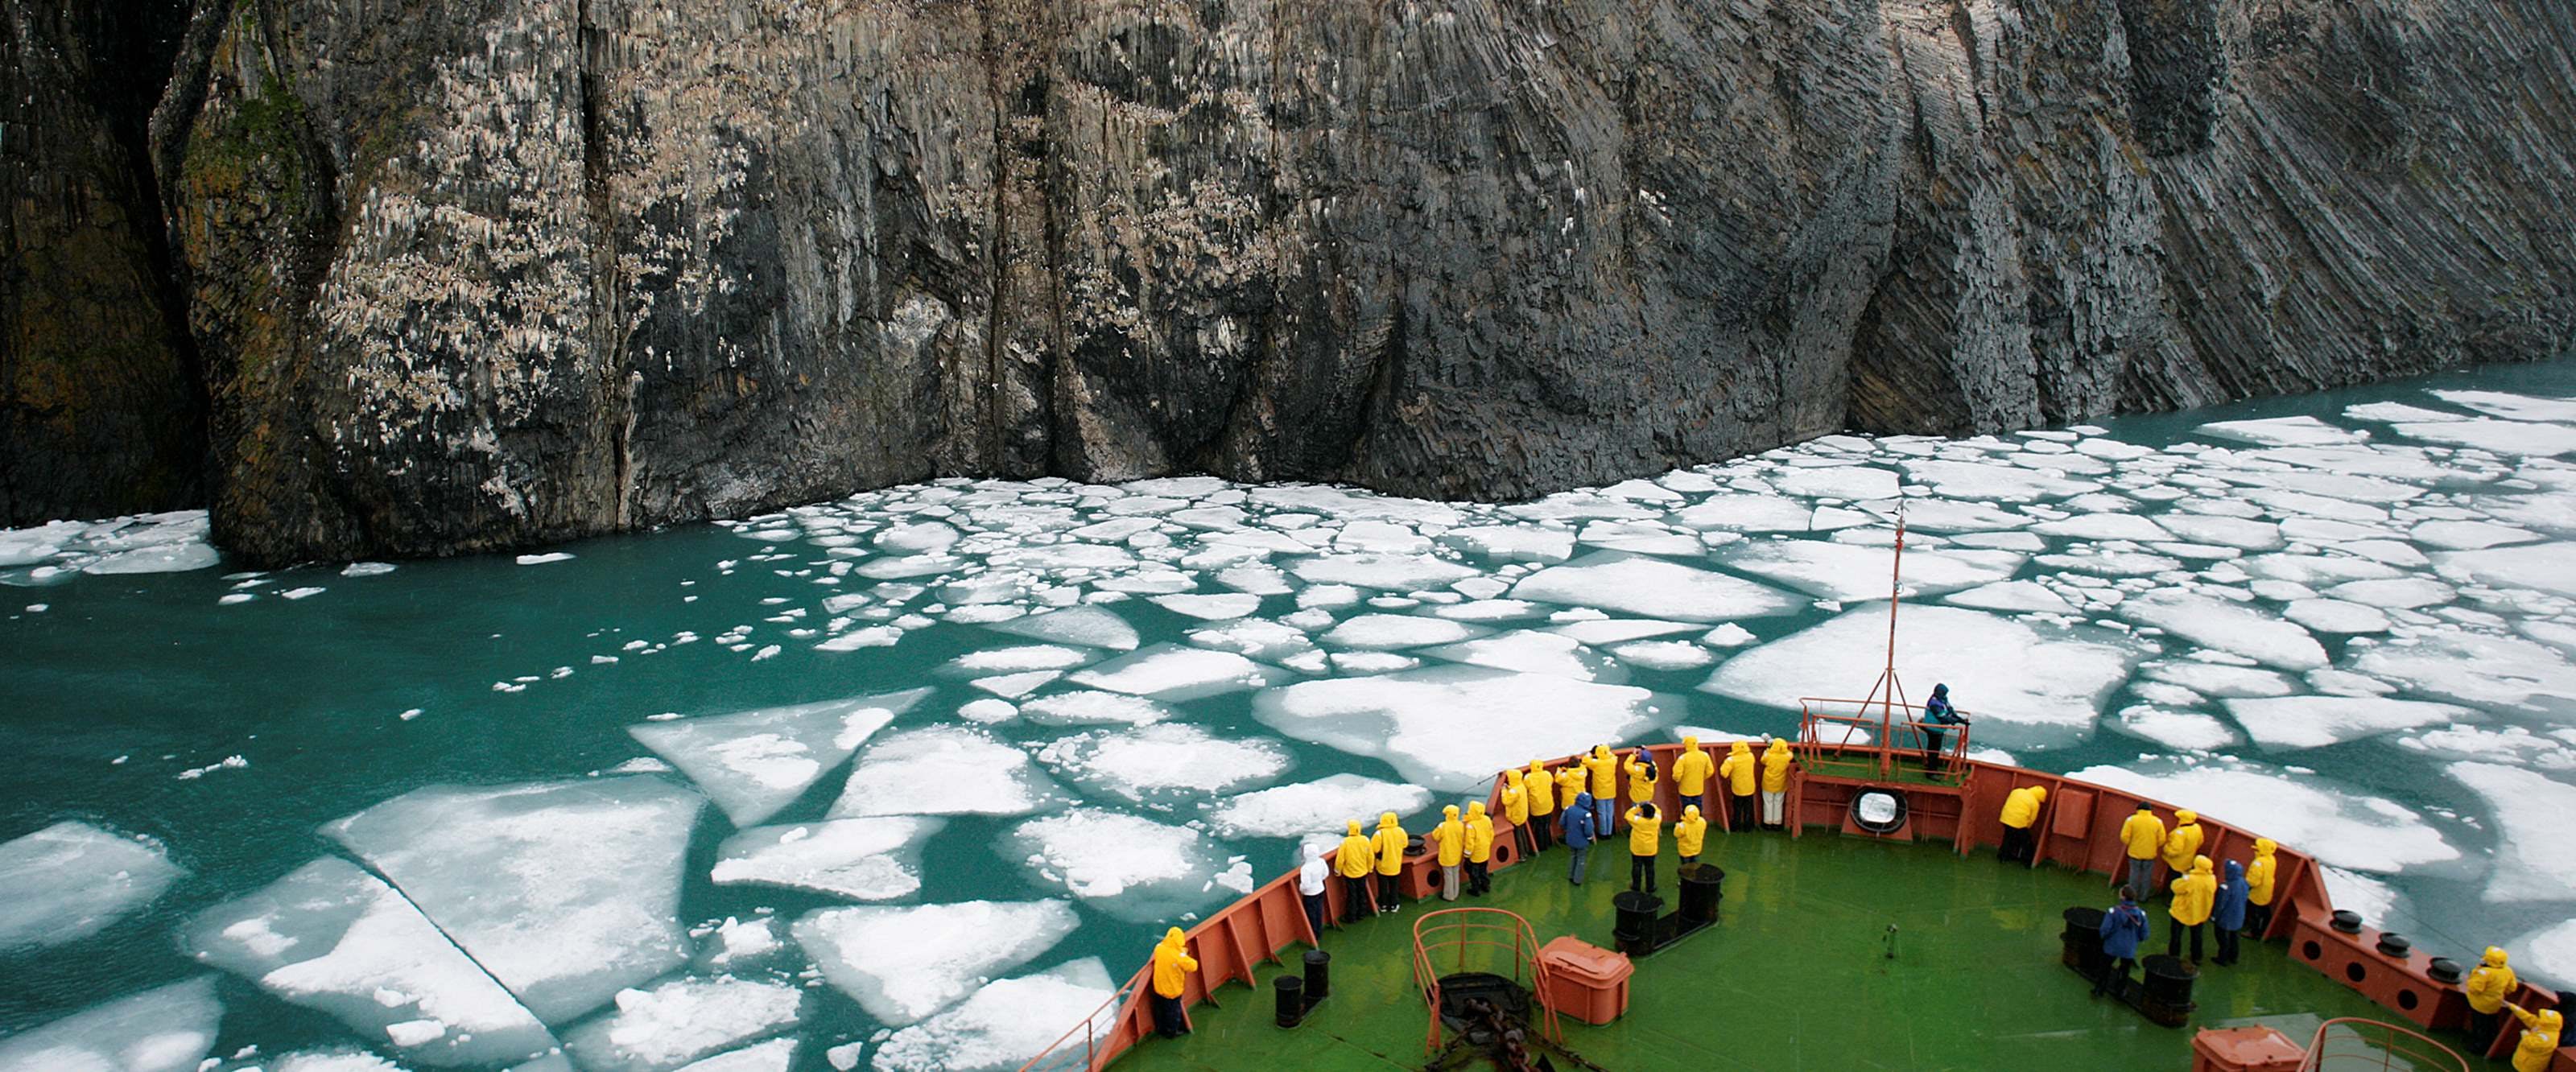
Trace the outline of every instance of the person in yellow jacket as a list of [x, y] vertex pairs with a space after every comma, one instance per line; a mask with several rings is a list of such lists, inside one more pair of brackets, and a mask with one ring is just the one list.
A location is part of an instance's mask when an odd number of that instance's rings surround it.
[[2503, 1006], [2522, 1022], [2524, 1030], [2512, 1054], [2512, 1068], [2517, 1072], [2547, 1072], [2551, 1067], [2560, 1044], [2564, 1016], [2557, 1010], [2529, 1011], [2509, 1002]]
[[1435, 849], [1441, 877], [1441, 896], [1444, 901], [1457, 901], [1460, 895], [1465, 833], [1458, 806], [1444, 806], [1442, 820], [1426, 836], [1427, 847]]
[[1614, 817], [1619, 814], [1616, 807], [1618, 795], [1618, 760], [1605, 744], [1596, 744], [1595, 748], [1583, 757], [1581, 763], [1588, 775], [1589, 789], [1595, 800], [1597, 834], [1605, 836], [1614, 830]]
[[1398, 822], [1394, 812], [1382, 813], [1379, 826], [1372, 836], [1372, 846], [1375, 852], [1378, 894], [1377, 906], [1380, 913], [1401, 911], [1401, 903], [1399, 879], [1409, 838]]
[[2012, 790], [2006, 796], [2001, 816], [2004, 833], [1997, 857], [2004, 862], [2032, 863], [2035, 846], [2035, 824], [2046, 797], [2046, 787], [2035, 785]]
[[1703, 849], [1707, 823], [1698, 805], [1685, 806], [1681, 817], [1674, 825], [1674, 833], [1680, 864], [1686, 867], [1695, 864]]
[[1706, 808], [1705, 794], [1706, 782], [1715, 772], [1715, 761], [1699, 746], [1699, 739], [1694, 735], [1686, 735], [1683, 740], [1683, 750], [1674, 760], [1670, 772], [1678, 795], [1677, 805], [1685, 809], [1695, 806]]
[[1632, 806], [1622, 817], [1629, 825], [1629, 844], [1632, 860], [1631, 890], [1652, 893], [1656, 887], [1656, 863], [1659, 852], [1662, 821], [1653, 802], [1642, 802]]
[[1348, 923], [1376, 911], [1374, 899], [1369, 889], [1369, 876], [1375, 871], [1376, 857], [1373, 841], [1363, 832], [1360, 820], [1347, 820], [1347, 834], [1340, 844], [1336, 858], [1337, 871], [1343, 880], [1345, 899], [1343, 922]]
[[1785, 826], [1785, 792], [1793, 756], [1785, 740], [1774, 737], [1762, 753], [1760, 786], [1761, 800], [1761, 823], [1766, 829], [1779, 830]]
[[1516, 841], [1524, 858], [1534, 856], [1538, 851], [1530, 819], [1529, 802], [1529, 787], [1521, 771], [1508, 768], [1504, 773], [1504, 785], [1499, 794], [1504, 818], [1511, 826]]
[[2254, 857], [2247, 867], [2246, 878], [2248, 889], [2248, 914], [2245, 932], [2260, 942], [2267, 932], [2271, 920], [2277, 862], [2275, 858], [2278, 846], [2272, 838], [2257, 838], [2254, 844]]
[[2480, 966], [2472, 970], [2461, 985], [2471, 1010], [2467, 1026], [2468, 1036], [2475, 1052], [2483, 1054], [2496, 1038], [2506, 1000], [2518, 984], [2516, 973], [2509, 965], [2506, 950], [2492, 946], [2484, 951]]
[[2190, 809], [2178, 809], [2175, 814], [2175, 825], [2167, 835], [2161, 847], [2161, 859], [2165, 869], [2164, 877], [2158, 881], [2167, 882], [2186, 873], [2204, 843], [2205, 833], [2197, 822], [2197, 813]]
[[1553, 817], [1558, 808], [1554, 775], [1538, 760], [1531, 760], [1524, 781], [1524, 786], [1527, 791], [1531, 831], [1535, 846], [1534, 852], [1543, 852], [1553, 847]]
[[2135, 901], [2146, 902], [2150, 891], [2148, 884], [2165, 838], [2165, 828], [2148, 803], [2141, 802], [2137, 811], [2123, 821], [2118, 831], [2119, 838], [2124, 846], [2128, 863], [2125, 887]]
[[1464, 822], [1464, 843], [1467, 892], [1470, 896], [1481, 896], [1490, 890], [1490, 865], [1494, 836], [1493, 822], [1482, 802], [1470, 802]]
[[1151, 967], [1153, 1019], [1157, 1033], [1164, 1038], [1174, 1038], [1189, 1033], [1181, 999], [1185, 990], [1186, 976], [1198, 970], [1198, 962], [1187, 953], [1185, 936], [1179, 928], [1173, 926], [1154, 950]]
[[1628, 799], [1631, 804], [1654, 802], [1661, 773], [1647, 748], [1641, 746], [1632, 750], [1622, 767], [1628, 775]]
[[2171, 883], [2172, 900], [2169, 906], [2168, 955], [2179, 958], [2182, 954], [2184, 932], [2189, 932], [2190, 960], [2197, 964], [2204, 958], [2204, 935], [2215, 904], [2218, 884], [2211, 861], [2205, 856], [2199, 856], [2188, 862], [2188, 871]]
[[[1562, 824], [1573, 823], [1570, 813], [1578, 797], [1587, 794], [1588, 777], [1583, 764], [1578, 761], [1567, 765], [1556, 772], [1557, 794], [1560, 803], [1559, 816]], [[1597, 838], [1599, 830], [1597, 811], [1593, 820]], [[1569, 825], [1560, 825], [1560, 832], [1571, 830]], [[1573, 844], [1569, 834], [1568, 845]]]
[[1729, 794], [1728, 830], [1733, 833], [1751, 830], [1755, 823], [1753, 802], [1757, 784], [1758, 762], [1747, 741], [1731, 742], [1728, 757], [1719, 765], [1718, 774], [1726, 781]]

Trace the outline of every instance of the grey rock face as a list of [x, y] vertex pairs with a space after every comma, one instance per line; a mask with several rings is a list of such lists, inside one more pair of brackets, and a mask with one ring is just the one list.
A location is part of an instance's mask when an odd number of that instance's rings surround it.
[[437, 0], [390, 21], [343, 0], [200, 0], [196, 29], [155, 120], [157, 178], [210, 396], [218, 537], [252, 559], [463, 552], [748, 511], [938, 474], [1063, 474], [1101, 480], [1200, 470], [1243, 479], [1343, 479], [1412, 495], [1513, 498], [1721, 457], [1841, 428], [1961, 433], [2325, 386], [2470, 360], [2561, 353], [2576, 322], [2576, 253], [2561, 188], [2576, 154], [2576, 9], [2544, 0], [2126, 0], [2086, 5], [2014, 0], [1457, 0], [1431, 4], [998, 0], [810, 5], [731, 0]]

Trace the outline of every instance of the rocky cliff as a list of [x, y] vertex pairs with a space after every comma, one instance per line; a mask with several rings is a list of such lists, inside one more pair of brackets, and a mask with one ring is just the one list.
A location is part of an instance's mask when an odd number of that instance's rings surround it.
[[[103, 444], [133, 415], [203, 397], [218, 539], [254, 560], [460, 552], [748, 511], [942, 473], [1339, 479], [1415, 495], [1508, 498], [1662, 469], [1838, 430], [1988, 431], [2356, 381], [2478, 359], [2551, 356], [2576, 341], [2576, 215], [2561, 200], [2576, 163], [2576, 9], [2557, 0], [1468, 0], [1287, 5], [1236, 0], [423, 0], [199, 0], [133, 174], [95, 166], [96, 183], [154, 190], [161, 219], [12, 202], [14, 250], [61, 248], [73, 223], [147, 253], [168, 236], [158, 295], [186, 329], [84, 364], [93, 332], [0, 299], [12, 413], [31, 411], [25, 353], [51, 354], [57, 382], [124, 386], [53, 410]], [[22, 26], [0, 41], [55, 132], [79, 127], [63, 73], [31, 60]], [[91, 320], [147, 325], [146, 300], [41, 270], [8, 277], [88, 301]], [[12, 475], [46, 466], [47, 446], [17, 435], [0, 461]], [[8, 155], [12, 183], [88, 166]]]

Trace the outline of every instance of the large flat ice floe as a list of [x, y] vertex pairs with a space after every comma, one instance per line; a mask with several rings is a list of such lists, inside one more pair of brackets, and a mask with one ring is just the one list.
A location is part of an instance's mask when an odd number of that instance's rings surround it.
[[113, 833], [84, 822], [65, 820], [0, 845], [0, 953], [59, 945], [85, 938], [153, 902], [175, 881], [186, 874], [156, 841]]
[[863, 901], [883, 901], [910, 896], [920, 890], [919, 850], [921, 843], [943, 826], [943, 820], [886, 816], [756, 828], [743, 831], [724, 840], [710, 877], [720, 885], [751, 884], [803, 890]]
[[[1733, 545], [1717, 555], [1728, 567], [1757, 575], [1819, 597], [1843, 601], [1885, 598], [1889, 593], [1889, 552], [1880, 548], [1806, 540], [1783, 540]], [[2027, 556], [2005, 551], [1916, 551], [1905, 556], [1903, 582], [1905, 588], [1921, 595], [1935, 595], [2008, 580], [2025, 563]]]
[[2483, 762], [2458, 762], [2447, 768], [2450, 776], [2482, 797], [2496, 816], [2498, 846], [2484, 896], [2489, 902], [2560, 901], [2576, 899], [2576, 841], [2566, 836], [2566, 817], [2576, 813], [2576, 787], [2518, 767]]
[[215, 994], [214, 977], [210, 975], [128, 996], [0, 1040], [0, 1072], [194, 1072], [214, 1044], [222, 1007]]
[[2383, 873], [2431, 865], [2445, 865], [2461, 859], [2461, 853], [2412, 810], [2386, 799], [2344, 790], [2323, 779], [2265, 765], [2236, 762], [2183, 765], [2159, 759], [2127, 767], [2095, 766], [2072, 772], [2069, 777], [2138, 793], [2177, 808], [2187, 808], [2309, 854], [2323, 862], [2356, 870]]
[[1027, 820], [1012, 829], [1005, 840], [1037, 881], [1061, 887], [1095, 907], [1123, 919], [1153, 922], [1209, 901], [1209, 880], [1224, 861], [1217, 846], [1197, 830], [1160, 823], [1140, 816], [1098, 809], [1081, 808]]
[[2138, 624], [2155, 627], [2201, 646], [2231, 652], [2270, 666], [2303, 671], [2327, 665], [2326, 651], [2303, 627], [2224, 598], [2164, 588], [2124, 601], [2119, 609], [2120, 616]]
[[1104, 1032], [1117, 1010], [1102, 1007], [1118, 993], [1102, 961], [1094, 956], [1065, 964], [1038, 973], [989, 983], [953, 1009], [894, 1033], [876, 1050], [872, 1060], [876, 1072], [1013, 1072], [1071, 1029], [1078, 1040], [1086, 1017], [1099, 1016], [1094, 1026]]
[[670, 1072], [699, 1059], [786, 1030], [802, 1019], [806, 996], [798, 987], [765, 981], [720, 976], [674, 979], [645, 988], [619, 991], [612, 1010], [567, 1032], [564, 1045], [579, 1067], [590, 1072]]
[[1501, 767], [1521, 765], [1534, 755], [1563, 755], [1604, 742], [1624, 742], [1664, 721], [1654, 693], [1642, 688], [1586, 682], [1563, 677], [1467, 667], [1444, 667], [1377, 676], [1302, 682], [1262, 693], [1255, 700], [1255, 714], [1286, 736], [1388, 761], [1407, 780], [1443, 791], [1465, 790], [1485, 782]]
[[690, 948], [676, 918], [686, 846], [704, 798], [658, 777], [642, 776], [487, 788], [438, 786], [416, 790], [325, 826], [323, 831], [372, 865], [545, 1023], [560, 1024], [603, 1003], [621, 989], [663, 973], [686, 961]]
[[[1898, 630], [1897, 664], [1900, 675], [1926, 694], [1935, 682], [1951, 683], [1955, 701], [1984, 724], [2083, 729], [2094, 724], [2102, 699], [2128, 676], [2129, 667], [2145, 653], [2137, 642], [2100, 628], [2036, 625], [2001, 615], [1944, 606], [1916, 606], [1905, 612]], [[1794, 709], [1802, 695], [1857, 699], [1868, 691], [1881, 666], [1888, 624], [1885, 608], [1850, 610], [1825, 623], [1739, 654], [1719, 666], [1701, 690], [1769, 707]]]
[[1707, 623], [1785, 613], [1797, 608], [1798, 601], [1782, 592], [1749, 581], [1660, 558], [1606, 550], [1532, 573], [1519, 580], [1510, 591], [1514, 599], [1597, 609], [1624, 615]]
[[2268, 698], [2231, 698], [2223, 701], [2229, 712], [2257, 743], [2268, 748], [2313, 748], [2393, 731], [2470, 720], [2481, 717], [2473, 710], [2449, 704], [2378, 697], [2300, 695]]
[[409, 1061], [432, 1066], [485, 1065], [527, 1059], [553, 1048], [556, 1042], [543, 1025], [391, 887], [344, 860], [325, 856], [251, 894], [203, 911], [181, 931], [181, 946], [202, 962], [248, 978], [281, 999], [328, 1013], [377, 1046], [388, 1046]]
[[1218, 738], [1193, 724], [1160, 724], [1135, 729], [1097, 730], [1051, 741], [1035, 750], [1038, 760], [1090, 794], [1132, 804], [1152, 804], [1160, 807], [1257, 786], [1284, 771], [1292, 761], [1285, 748], [1270, 740]]
[[1433, 799], [1429, 789], [1341, 772], [1315, 780], [1241, 794], [1207, 806], [1205, 814], [1211, 828], [1219, 837], [1301, 838], [1318, 834], [1339, 835], [1346, 821], [1357, 818], [1373, 828], [1375, 816], [1387, 811], [1409, 816], [1427, 808]]
[[1045, 952], [1073, 931], [1079, 920], [1068, 902], [1051, 900], [1026, 902], [983, 901], [903, 907], [860, 906], [817, 910], [798, 919], [791, 929], [795, 939], [834, 987], [846, 993], [879, 1023], [898, 1028], [921, 1020], [975, 991], [992, 976], [1007, 972]]
[[1091, 688], [1172, 701], [1179, 701], [1263, 687], [1286, 677], [1286, 672], [1259, 664], [1236, 653], [1170, 644], [1157, 644], [1077, 673], [1068, 680]]
[[1037, 771], [1023, 751], [979, 729], [962, 726], [934, 726], [887, 735], [869, 747], [852, 770], [842, 794], [830, 810], [831, 819], [897, 815], [1017, 815], [1035, 811], [1053, 796], [1054, 787]]
[[691, 778], [740, 827], [756, 826], [793, 801], [852, 754], [863, 742], [933, 691], [921, 688], [892, 694], [845, 699], [629, 726], [629, 734]]

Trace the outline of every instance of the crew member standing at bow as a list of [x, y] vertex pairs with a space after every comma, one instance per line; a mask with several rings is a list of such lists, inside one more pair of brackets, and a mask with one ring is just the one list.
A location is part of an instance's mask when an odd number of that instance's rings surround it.
[[1729, 795], [1728, 828], [1730, 833], [1750, 831], [1755, 826], [1754, 804], [1758, 773], [1758, 761], [1747, 742], [1739, 740], [1731, 743], [1728, 756], [1718, 769], [1719, 777], [1726, 782]]
[[1531, 760], [1523, 783], [1528, 795], [1528, 805], [1532, 836], [1536, 843], [1533, 852], [1543, 852], [1552, 847], [1553, 839], [1554, 816], [1558, 809], [1555, 778], [1539, 760]]
[[1187, 953], [1185, 937], [1179, 928], [1172, 927], [1154, 951], [1152, 962], [1153, 1019], [1157, 1033], [1165, 1038], [1176, 1038], [1189, 1032], [1181, 1000], [1187, 975], [1198, 970], [1198, 962]]
[[1514, 769], [1504, 771], [1504, 785], [1500, 793], [1505, 819], [1512, 829], [1515, 840], [1525, 858], [1535, 856], [1538, 851], [1536, 839], [1530, 819], [1529, 801], [1530, 791], [1521, 771]]

